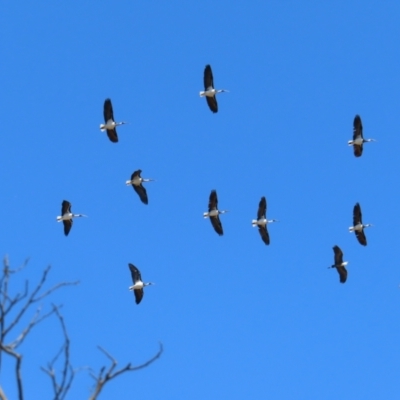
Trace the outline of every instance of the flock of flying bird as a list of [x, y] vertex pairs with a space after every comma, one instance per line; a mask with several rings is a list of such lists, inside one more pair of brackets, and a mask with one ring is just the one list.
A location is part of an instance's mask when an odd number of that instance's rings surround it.
[[[212, 70], [210, 65], [206, 65], [204, 72], [204, 91], [200, 91], [200, 97], [205, 97], [209, 108], [214, 113], [218, 112], [217, 94], [229, 91], [224, 89], [215, 89], [214, 86]], [[116, 127], [122, 125], [126, 124], [126, 122], [116, 122], [114, 118], [112, 104], [110, 99], [106, 99], [104, 103], [104, 124], [100, 124], [100, 130], [106, 132], [110, 141], [114, 143], [118, 143], [118, 138]], [[266, 219], [267, 202], [264, 196], [260, 199], [257, 215], [257, 219], [252, 220], [252, 226], [257, 227], [262, 240], [266, 245], [270, 245], [270, 240], [267, 225], [278, 221], [274, 219], [270, 220]], [[223, 235], [223, 230], [219, 215], [228, 212], [227, 210], [218, 210], [218, 199], [216, 190], [212, 190], [209, 198], [208, 211], [203, 214], [204, 218], [209, 218], [214, 229], [218, 235]], [[374, 139], [364, 139], [362, 124], [360, 116], [356, 115], [354, 121], [353, 139], [348, 142], [349, 146], [353, 146], [355, 156], [360, 157], [363, 152], [363, 143], [375, 141]], [[361, 245], [366, 246], [368, 243], [363, 229], [373, 225], [362, 223], [361, 206], [357, 203], [354, 207], [353, 214], [353, 226], [349, 228], [349, 232], [355, 232], [357, 239]], [[146, 179], [141, 177], [141, 171], [140, 169], [133, 172], [130, 180], [126, 180], [126, 185], [131, 185], [143, 203], [148, 205], [148, 196], [143, 183], [153, 181], [153, 179]], [[143, 287], [154, 284], [151, 282], [146, 283], [142, 281], [140, 271], [132, 263], [128, 264], [131, 273], [133, 284], [129, 289], [134, 292], [136, 303], [139, 304], [143, 297]], [[63, 222], [64, 228], [64, 234], [67, 236], [72, 228], [73, 218], [86, 217], [84, 214], [73, 214], [71, 210], [71, 204], [68, 200], [63, 200], [61, 210], [61, 216], [56, 217], [58, 222]], [[346, 282], [347, 276], [347, 271], [345, 267], [349, 262], [343, 260], [343, 254], [341, 250], [338, 246], [334, 246], [334, 263], [330, 268], [336, 268], [339, 274], [341, 283]]]

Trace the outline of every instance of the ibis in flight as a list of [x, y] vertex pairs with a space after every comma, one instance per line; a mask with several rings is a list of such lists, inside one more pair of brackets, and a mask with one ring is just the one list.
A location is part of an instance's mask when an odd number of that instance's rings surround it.
[[354, 119], [353, 126], [353, 140], [348, 141], [348, 145], [353, 147], [355, 157], [359, 157], [362, 155], [363, 151], [363, 143], [370, 142], [374, 142], [377, 140], [373, 139], [364, 139], [363, 136], [363, 129], [361, 119], [359, 115], [356, 115]]
[[340, 279], [340, 283], [345, 283], [347, 278], [347, 271], [345, 267], [348, 263], [347, 261], [343, 262], [343, 253], [341, 249], [336, 245], [333, 247], [334, 255], [334, 264], [333, 266], [327, 268], [336, 268], [339, 274]]
[[113, 109], [112, 104], [110, 99], [106, 99], [104, 103], [104, 118], [105, 124], [101, 124], [100, 126], [100, 130], [103, 131], [107, 130], [107, 134], [111, 142], [116, 143], [118, 142], [118, 138], [116, 130], [116, 126], [126, 124], [126, 122], [115, 122], [113, 114]]
[[353, 226], [349, 227], [349, 232], [355, 232], [358, 241], [361, 245], [366, 246], [367, 244], [366, 235], [365, 237], [364, 228], [366, 228], [372, 226], [372, 224], [363, 224], [362, 221], [362, 215], [361, 208], [359, 204], [360, 203], [356, 203], [353, 210]]
[[132, 185], [133, 188], [139, 196], [140, 200], [145, 204], [147, 205], [148, 203], [148, 198], [146, 190], [142, 184], [143, 182], [147, 182], [154, 181], [153, 179], [146, 179], [141, 177], [141, 173], [142, 171], [140, 169], [133, 172], [130, 180], [126, 181], [126, 185]]
[[134, 292], [136, 304], [140, 303], [142, 299], [144, 294], [144, 290], [142, 289], [146, 286], [153, 285], [155, 284], [151, 282], [145, 283], [142, 281], [141, 274], [137, 267], [136, 268], [133, 264], [129, 263], [129, 268], [131, 273], [133, 284], [133, 285], [129, 287], [129, 291], [130, 290]]
[[66, 237], [69, 233], [71, 229], [73, 221], [73, 218], [82, 217], [86, 217], [86, 215], [82, 214], [73, 214], [71, 211], [71, 203], [65, 200], [62, 203], [62, 205], [61, 216], [57, 216], [57, 222], [61, 222], [62, 221], [64, 225], [64, 233]]
[[209, 200], [208, 212], [203, 213], [204, 218], [208, 218], [209, 216], [212, 225], [215, 231], [221, 236], [223, 235], [223, 230], [221, 222], [219, 218], [219, 214], [223, 214], [229, 211], [225, 210], [221, 210], [223, 211], [218, 210], [218, 201], [217, 194], [216, 190], [212, 190], [210, 195]]
[[222, 89], [216, 90], [214, 87], [213, 76], [212, 71], [210, 65], [206, 65], [204, 72], [204, 91], [200, 91], [200, 97], [206, 97], [207, 103], [210, 109], [214, 113], [218, 113], [218, 106], [216, 98], [216, 94], [224, 92], [228, 92], [228, 90]]
[[258, 226], [260, 235], [262, 240], [266, 245], [270, 245], [270, 241], [269, 234], [267, 228], [267, 224], [275, 222], [278, 222], [275, 219], [269, 220], [266, 219], [266, 213], [267, 205], [266, 198], [263, 196], [260, 201], [259, 204], [257, 215], [257, 220], [252, 220], [252, 226], [254, 227]]

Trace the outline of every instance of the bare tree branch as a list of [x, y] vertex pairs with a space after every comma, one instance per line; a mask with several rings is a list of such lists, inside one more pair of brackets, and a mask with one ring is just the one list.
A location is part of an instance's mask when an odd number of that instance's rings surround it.
[[159, 344], [160, 346], [159, 351], [150, 359], [146, 362], [142, 364], [137, 366], [132, 366], [130, 362], [124, 367], [120, 369], [113, 372], [116, 367], [118, 363], [116, 359], [111, 356], [104, 348], [98, 346], [99, 350], [103, 352], [110, 360], [111, 364], [109, 368], [105, 374], [106, 367], [104, 366], [101, 368], [99, 373], [96, 377], [92, 372], [91, 375], [96, 381], [95, 389], [88, 400], [96, 400], [107, 382], [108, 382], [119, 375], [125, 372], [132, 371], [136, 371], [146, 367], [152, 363], [161, 356], [163, 350], [163, 346], [161, 342]]
[[4, 336], [11, 331], [32, 304], [41, 300], [46, 297], [53, 292], [61, 287], [65, 286], [74, 285], [78, 284], [80, 282], [63, 282], [56, 285], [44, 293], [37, 297], [36, 296], [40, 291], [47, 278], [48, 273], [52, 266], [48, 266], [44, 271], [41, 280], [31, 294], [29, 298], [25, 304], [11, 323], [4, 331]]
[[21, 371], [22, 355], [17, 353], [1, 343], [0, 344], [0, 349], [16, 359], [16, 372], [15, 370], [18, 390], [18, 398], [19, 400], [23, 400], [23, 391], [22, 380]]
[[[49, 364], [47, 369], [42, 367], [40, 368], [51, 378], [54, 394], [54, 400], [63, 400], [68, 392], [70, 388], [76, 372], [72, 367], [70, 360], [70, 340], [66, 328], [63, 316], [61, 314], [57, 306], [53, 305], [53, 311], [57, 316], [61, 324], [63, 332], [64, 338], [64, 343], [60, 350]], [[54, 369], [54, 365], [63, 351], [64, 349], [64, 366], [62, 372], [61, 384], [57, 384], [56, 374]]]
[[[14, 296], [10, 296], [9, 291], [9, 283], [11, 275], [20, 272], [27, 264], [28, 260], [20, 267], [14, 270], [10, 269], [7, 256], [5, 257], [3, 265], [3, 273], [0, 279], [0, 368], [1, 366], [1, 356], [3, 352], [16, 359], [15, 371], [18, 390], [18, 396], [19, 400], [23, 400], [23, 385], [21, 368], [22, 360], [22, 355], [14, 350], [21, 345], [33, 328], [46, 318], [55, 312], [58, 316], [58, 310], [54, 305], [52, 310], [42, 315], [42, 307], [39, 306], [27, 326], [21, 332], [15, 340], [6, 345], [6, 338], [13, 328], [15, 328], [27, 311], [36, 303], [42, 300], [61, 287], [70, 285], [74, 285], [80, 282], [64, 282], [57, 284], [44, 292], [40, 293], [46, 280], [51, 267], [50, 266], [45, 269], [39, 282], [30, 294], [28, 282], [25, 283], [25, 288], [22, 293], [18, 293]], [[22, 300], [26, 302], [21, 304], [20, 308], [7, 325], [6, 321], [6, 316], [13, 311]], [[72, 380], [65, 381], [66, 377], [63, 381], [63, 388], [71, 384]], [[4, 391], [0, 387], [0, 395], [5, 398]], [[68, 358], [69, 356], [69, 338], [68, 340]], [[65, 328], [63, 320], [61, 325]]]
[[41, 316], [40, 317], [41, 307], [38, 307], [38, 308], [35, 314], [28, 325], [15, 340], [11, 343], [9, 345], [10, 348], [16, 348], [20, 345], [21, 345], [26, 336], [27, 336], [33, 327], [54, 313], [55, 313], [55, 309], [53, 308], [52, 310]]

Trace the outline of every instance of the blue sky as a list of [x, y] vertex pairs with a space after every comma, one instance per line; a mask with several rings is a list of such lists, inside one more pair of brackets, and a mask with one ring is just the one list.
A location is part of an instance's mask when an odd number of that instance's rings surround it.
[[[49, 283], [79, 280], [80, 286], [63, 289], [50, 300], [64, 305], [62, 310], [72, 342], [72, 363], [76, 367], [89, 365], [96, 370], [108, 362], [95, 346], [102, 345], [122, 364], [144, 362], [155, 353], [161, 340], [165, 349], [163, 356], [146, 370], [121, 376], [109, 384], [100, 398], [187, 399], [397, 399], [400, 386], [399, 298], [398, 235], [395, 208], [399, 202], [397, 120], [400, 99], [399, 6], [397, 2], [358, 1], [324, 2], [205, 1], [197, 2], [72, 1], [64, 4], [47, 1], [22, 5], [8, 1], [1, 5], [2, 58], [1, 189], [1, 250], [15, 267], [30, 257], [29, 265], [14, 283], [17, 291], [25, 279], [38, 280], [44, 267], [52, 265]], [[24, 381], [29, 398], [51, 398], [50, 380], [39, 370], [55, 355], [63, 339], [57, 319], [44, 321], [24, 344]], [[119, 143], [113, 145], [99, 129], [104, 98], [112, 98], [115, 119], [130, 122], [118, 129]], [[219, 112], [213, 115], [198, 94], [203, 88], [204, 65], [212, 64], [215, 87], [231, 90], [218, 96]], [[268, 200], [268, 217], [281, 220], [269, 227], [271, 246], [265, 246], [251, 223], [262, 195]], [[217, 189], [220, 208], [231, 212], [221, 217], [225, 235], [219, 238], [203, 215], [211, 189]], [[365, 136], [379, 142], [365, 145], [363, 157], [356, 159], [348, 145], [355, 113], [362, 117]], [[376, 225], [366, 231], [368, 246], [364, 249], [348, 231], [355, 202], [361, 203], [364, 221]], [[128, 262], [137, 265], [144, 279], [157, 283], [146, 290], [143, 301], [138, 307], [128, 289], [131, 284]], [[56, 220], [63, 198], [72, 202], [74, 212], [87, 214], [89, 218], [76, 220], [68, 238]], [[150, 205], [146, 207], [124, 182], [139, 167], [143, 176], [157, 179], [146, 186]], [[332, 264], [334, 244], [341, 246], [348, 264], [348, 282], [341, 286], [337, 272], [326, 268]], [[86, 398], [93, 381], [82, 371], [77, 377], [69, 398]], [[5, 359], [0, 382], [11, 400], [16, 397], [12, 366]]]

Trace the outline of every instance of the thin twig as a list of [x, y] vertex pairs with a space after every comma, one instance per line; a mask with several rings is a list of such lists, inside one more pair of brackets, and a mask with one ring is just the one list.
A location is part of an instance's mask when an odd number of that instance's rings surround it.
[[130, 371], [136, 371], [146, 367], [152, 363], [161, 356], [163, 350], [163, 346], [161, 342], [159, 343], [160, 347], [156, 355], [143, 364], [136, 366], [132, 366], [131, 363], [128, 364], [124, 367], [112, 373], [117, 365], [116, 359], [109, 354], [105, 349], [98, 345], [99, 350], [102, 351], [111, 362], [111, 364], [108, 370], [103, 377], [103, 374], [106, 368], [105, 366], [101, 368], [99, 373], [96, 378], [91, 372], [91, 376], [96, 380], [96, 385], [94, 391], [89, 400], [96, 400], [98, 396], [104, 387], [106, 383], [122, 373]]
[[72, 282], [63, 282], [56, 285], [51, 288], [41, 295], [37, 297], [35, 297], [41, 289], [45, 281], [46, 281], [47, 275], [51, 267], [49, 266], [44, 270], [41, 281], [38, 284], [29, 297], [29, 298], [25, 304], [9, 326], [4, 330], [4, 337], [12, 329], [13, 329], [15, 325], [19, 322], [20, 318], [24, 315], [27, 310], [32, 304], [41, 300], [46, 297], [59, 288], [64, 286], [77, 285], [80, 281]]
[[55, 313], [55, 310], [53, 309], [45, 314], [41, 316], [40, 317], [41, 307], [38, 307], [38, 308], [30, 323], [28, 325], [21, 333], [9, 346], [12, 348], [16, 348], [21, 345], [24, 340], [33, 327], [38, 324], [42, 321], [47, 318], [54, 313]]
[[[54, 312], [57, 316], [61, 324], [64, 337], [64, 343], [59, 351], [53, 359], [48, 365], [48, 369], [41, 367], [41, 368], [50, 378], [52, 383], [54, 394], [54, 400], [63, 400], [68, 392], [72, 384], [72, 382], [77, 371], [73, 369], [70, 363], [70, 340], [68, 335], [63, 317], [59, 311], [59, 307], [58, 307], [53, 304], [53, 308], [52, 313]], [[64, 366], [62, 370], [62, 374], [61, 383], [58, 385], [55, 371], [54, 366], [59, 357], [64, 350]]]

